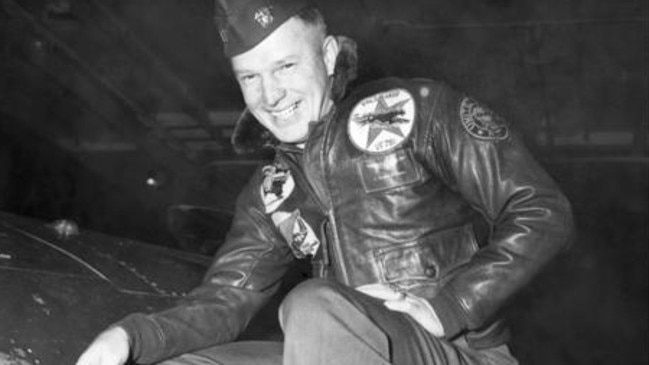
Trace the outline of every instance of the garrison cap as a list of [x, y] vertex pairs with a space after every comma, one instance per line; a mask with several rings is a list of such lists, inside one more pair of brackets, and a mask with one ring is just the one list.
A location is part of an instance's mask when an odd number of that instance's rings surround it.
[[227, 57], [232, 57], [245, 52], [251, 49], [258, 44], [286, 21], [303, 9], [314, 4], [312, 0], [215, 0], [215, 21], [224, 46], [224, 52]]

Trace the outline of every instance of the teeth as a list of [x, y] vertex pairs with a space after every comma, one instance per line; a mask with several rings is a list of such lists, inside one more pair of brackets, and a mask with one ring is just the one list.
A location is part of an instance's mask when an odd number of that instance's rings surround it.
[[298, 103], [296, 103], [281, 111], [276, 112], [272, 112], [272, 115], [277, 118], [286, 118], [288, 117], [297, 109]]

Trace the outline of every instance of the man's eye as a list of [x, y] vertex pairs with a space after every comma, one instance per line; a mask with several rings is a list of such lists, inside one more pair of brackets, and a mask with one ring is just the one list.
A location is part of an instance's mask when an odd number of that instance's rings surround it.
[[252, 82], [256, 79], [256, 75], [252, 74], [250, 75], [241, 75], [239, 78], [242, 83], [247, 84], [251, 83]]
[[289, 72], [295, 68], [296, 64], [294, 63], [288, 63], [281, 65], [278, 70], [280, 74], [281, 73], [285, 73]]

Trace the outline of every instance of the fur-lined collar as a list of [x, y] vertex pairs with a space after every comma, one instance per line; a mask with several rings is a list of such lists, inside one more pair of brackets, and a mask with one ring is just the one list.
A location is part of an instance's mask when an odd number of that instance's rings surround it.
[[[257, 151], [261, 148], [276, 146], [279, 143], [271, 133], [259, 123], [246, 107], [236, 123], [231, 139], [232, 144], [234, 149], [237, 154], [248, 154]], [[356, 44], [352, 39], [342, 36], [336, 36], [340, 50], [336, 60], [332, 86], [332, 98], [335, 105], [344, 97], [347, 85], [357, 77], [357, 49]]]

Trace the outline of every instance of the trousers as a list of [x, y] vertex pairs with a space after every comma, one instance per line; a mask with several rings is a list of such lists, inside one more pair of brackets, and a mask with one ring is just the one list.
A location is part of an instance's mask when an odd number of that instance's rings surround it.
[[322, 365], [326, 364], [347, 365], [497, 365], [519, 365], [506, 344], [486, 349], [474, 349], [461, 337], [452, 341], [433, 336], [406, 314], [392, 311], [385, 307], [381, 301], [333, 281], [321, 279], [311, 279], [300, 284], [291, 291], [282, 302], [279, 311], [280, 324], [284, 333], [284, 342], [265, 342], [257, 341], [233, 342], [186, 354], [163, 362], [158, 365]]

